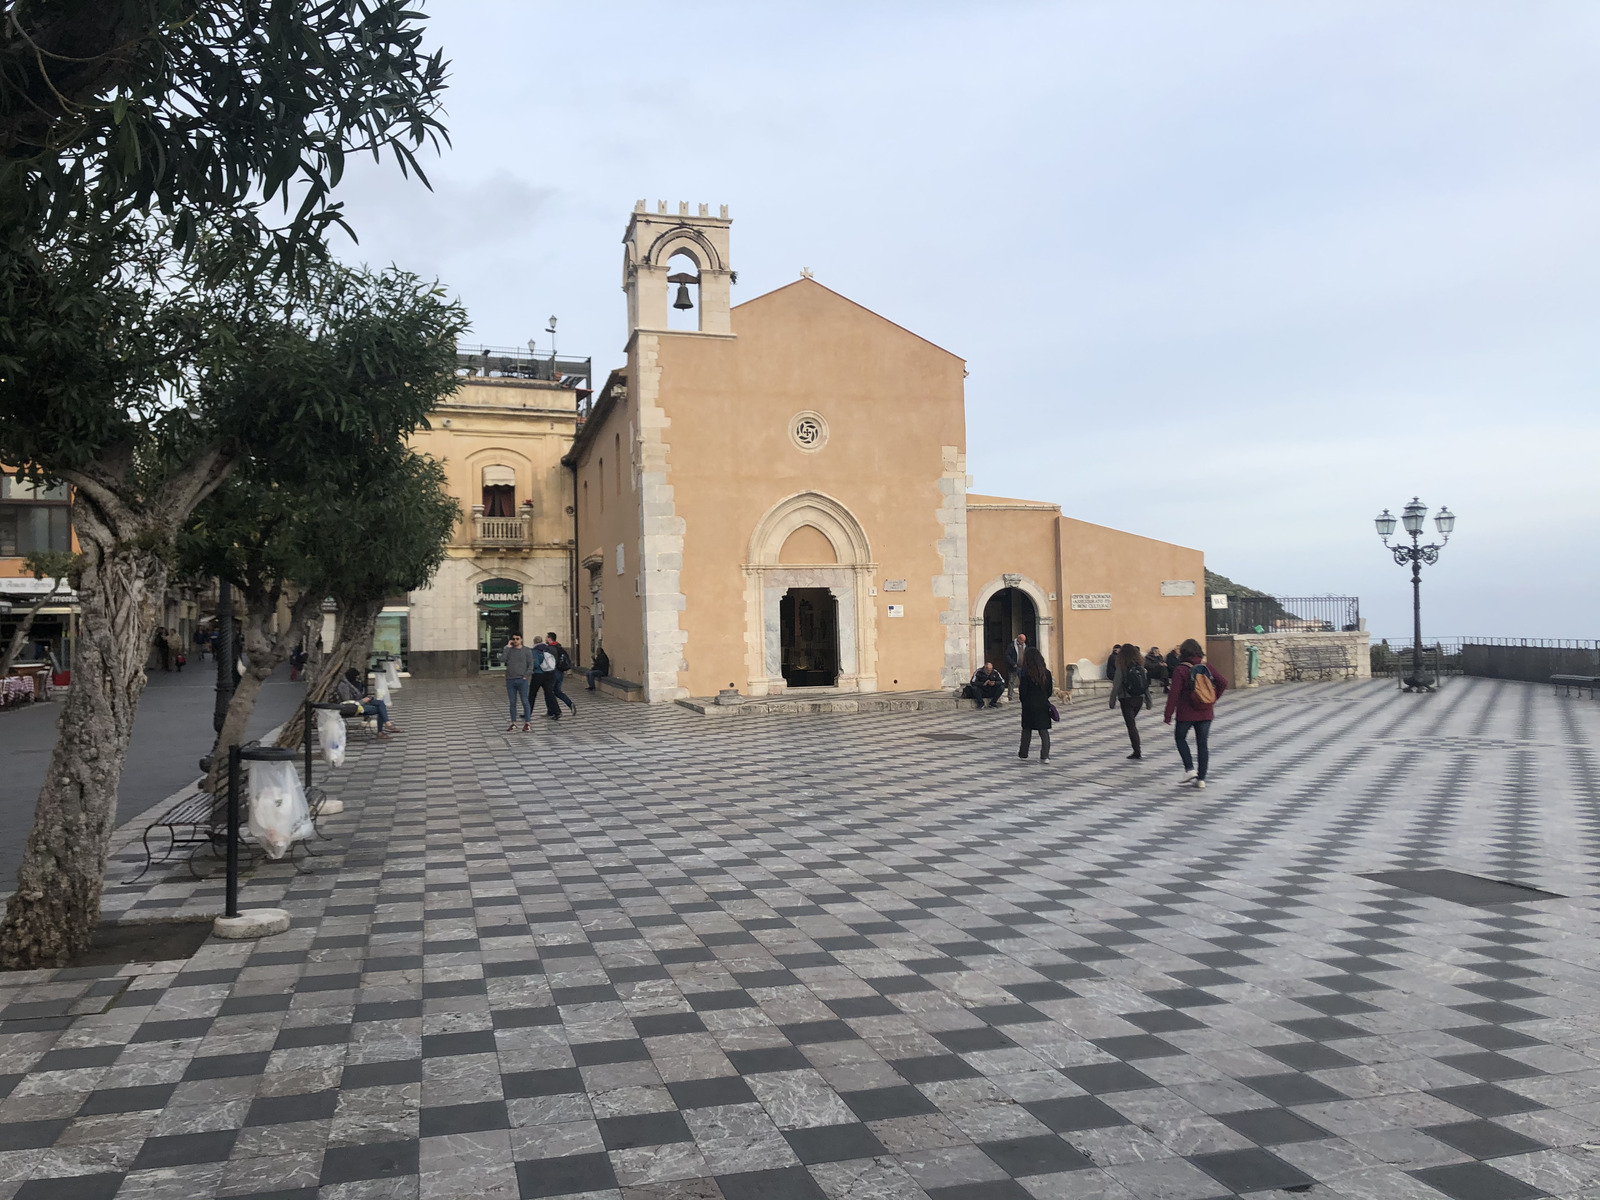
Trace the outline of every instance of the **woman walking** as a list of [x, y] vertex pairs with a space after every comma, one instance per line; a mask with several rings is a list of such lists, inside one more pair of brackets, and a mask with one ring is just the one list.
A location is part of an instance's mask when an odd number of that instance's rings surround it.
[[[1184, 641], [1179, 648], [1179, 661], [1174, 671], [1165, 708], [1164, 722], [1171, 725], [1176, 714], [1175, 738], [1185, 771], [1182, 783], [1192, 782], [1197, 789], [1205, 789], [1208, 764], [1208, 742], [1210, 726], [1214, 717], [1214, 701], [1228, 686], [1226, 679], [1203, 663], [1204, 653], [1198, 642], [1191, 638]], [[1187, 734], [1194, 729], [1197, 762], [1191, 758]]]
[[1018, 758], [1028, 759], [1033, 732], [1038, 731], [1040, 738], [1040, 762], [1048, 761], [1050, 748], [1051, 698], [1053, 691], [1053, 678], [1037, 648], [1029, 647], [1024, 654], [1020, 676], [1021, 739]]
[[1140, 736], [1136, 721], [1138, 710], [1152, 707], [1150, 692], [1150, 677], [1136, 645], [1124, 644], [1118, 653], [1114, 673], [1110, 707], [1120, 707], [1127, 730], [1132, 751], [1126, 758], [1139, 761], [1142, 757]]

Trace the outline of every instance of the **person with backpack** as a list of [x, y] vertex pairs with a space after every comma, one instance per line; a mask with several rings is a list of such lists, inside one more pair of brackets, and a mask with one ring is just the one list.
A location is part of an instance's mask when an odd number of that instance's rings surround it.
[[532, 698], [536, 701], [542, 690], [545, 696], [546, 718], [559, 721], [561, 714], [553, 689], [557, 672], [557, 647], [547, 642], [535, 642], [531, 648], [533, 653], [533, 671], [530, 682]]
[[1021, 711], [1021, 739], [1018, 756], [1022, 760], [1028, 759], [1032, 735], [1036, 730], [1040, 737], [1040, 763], [1048, 761], [1050, 748], [1050, 730], [1054, 716], [1052, 711], [1053, 679], [1042, 655], [1036, 648], [1030, 647], [1023, 654], [1018, 691]]
[[[1179, 646], [1179, 660], [1174, 672], [1165, 707], [1164, 722], [1171, 725], [1176, 714], [1175, 738], [1185, 771], [1182, 783], [1192, 783], [1198, 789], [1205, 789], [1209, 757], [1208, 742], [1215, 701], [1228, 686], [1226, 679], [1203, 662], [1204, 653], [1198, 641], [1190, 637]], [[1191, 728], [1195, 735], [1195, 759], [1191, 756], [1187, 738]]]
[[575, 715], [575, 703], [565, 693], [562, 686], [565, 674], [573, 668], [573, 664], [565, 648], [559, 643], [556, 633], [552, 631], [547, 633], [546, 647], [555, 653], [555, 669], [549, 690], [552, 697], [566, 704], [570, 712]]
[[1120, 706], [1132, 749], [1127, 758], [1131, 760], [1142, 760], [1140, 735], [1135, 721], [1139, 709], [1152, 707], [1149, 673], [1142, 660], [1137, 645], [1123, 644], [1116, 658], [1110, 707]]

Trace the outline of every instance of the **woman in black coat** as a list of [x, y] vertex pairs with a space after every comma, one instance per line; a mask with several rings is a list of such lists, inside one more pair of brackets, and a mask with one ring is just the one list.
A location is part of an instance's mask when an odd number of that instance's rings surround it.
[[1035, 647], [1029, 647], [1024, 657], [1019, 688], [1021, 716], [1021, 739], [1018, 758], [1028, 759], [1032, 735], [1037, 730], [1040, 736], [1040, 761], [1045, 763], [1049, 759], [1051, 718], [1050, 706], [1053, 689], [1053, 679], [1040, 652]]

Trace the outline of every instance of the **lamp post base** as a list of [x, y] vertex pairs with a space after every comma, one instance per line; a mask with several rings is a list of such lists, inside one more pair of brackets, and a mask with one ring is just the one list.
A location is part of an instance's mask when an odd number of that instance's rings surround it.
[[1430, 692], [1436, 691], [1437, 679], [1424, 675], [1420, 677], [1414, 676], [1408, 676], [1403, 681], [1403, 690], [1410, 692]]
[[281, 909], [267, 908], [246, 911], [235, 917], [220, 916], [214, 919], [213, 933], [216, 937], [233, 940], [252, 939], [275, 935], [287, 931], [290, 926], [290, 913]]

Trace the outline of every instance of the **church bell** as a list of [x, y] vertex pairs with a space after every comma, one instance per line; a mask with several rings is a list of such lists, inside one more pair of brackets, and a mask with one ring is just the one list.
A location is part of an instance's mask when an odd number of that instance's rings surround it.
[[681, 272], [668, 276], [668, 283], [677, 283], [678, 289], [672, 307], [678, 310], [689, 310], [694, 307], [688, 288], [689, 283], [698, 284], [699, 280], [697, 276], [685, 272]]

